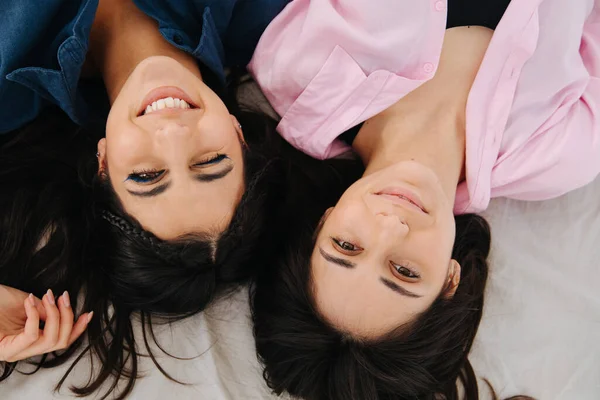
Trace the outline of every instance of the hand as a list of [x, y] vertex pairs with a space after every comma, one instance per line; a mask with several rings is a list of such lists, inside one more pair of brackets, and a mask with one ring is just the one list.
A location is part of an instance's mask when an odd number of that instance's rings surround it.
[[[83, 313], [74, 324], [74, 316], [68, 293], [64, 292], [56, 301], [51, 290], [46, 293], [41, 300], [32, 295], [4, 285], [0, 285], [0, 361], [12, 362], [28, 358], [33, 356], [67, 348], [84, 332], [92, 317], [93, 313]], [[40, 320], [46, 322], [43, 330], [39, 329]]]

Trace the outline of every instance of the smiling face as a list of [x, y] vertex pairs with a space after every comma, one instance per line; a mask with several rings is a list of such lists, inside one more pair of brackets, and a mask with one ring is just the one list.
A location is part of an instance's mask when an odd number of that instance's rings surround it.
[[164, 240], [172, 239], [188, 233], [201, 232], [220, 234], [229, 224], [244, 191], [243, 137], [238, 122], [229, 112], [222, 100], [196, 76], [178, 62], [168, 57], [151, 57], [139, 64], [131, 74], [113, 104], [107, 121], [106, 138], [101, 140], [98, 147], [100, 168], [106, 168], [112, 186], [126, 211], [138, 220], [144, 228]]
[[320, 313], [340, 330], [364, 337], [378, 336], [410, 321], [428, 308], [446, 287], [446, 296], [452, 296], [458, 285], [460, 277], [460, 266], [451, 256], [455, 235], [455, 228], [452, 204], [443, 191], [435, 174], [429, 169], [415, 162], [402, 162], [363, 177], [347, 189], [334, 208], [329, 210], [318, 235], [311, 259], [311, 269], [315, 300]]

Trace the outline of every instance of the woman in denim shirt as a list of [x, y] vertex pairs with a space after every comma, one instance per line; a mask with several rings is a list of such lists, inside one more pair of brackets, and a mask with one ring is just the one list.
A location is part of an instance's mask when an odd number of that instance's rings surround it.
[[[16, 139], [3, 147], [0, 159], [0, 208], [10, 213], [0, 224], [0, 308], [15, 318], [9, 322], [0, 320], [0, 361], [11, 362], [69, 347], [87, 329], [93, 350], [104, 362], [97, 379], [82, 391], [91, 394], [110, 374], [117, 376], [136, 368], [135, 354], [127, 360], [124, 348], [132, 348], [131, 313], [140, 311], [143, 320], [155, 314], [182, 317], [200, 311], [213, 299], [222, 283], [238, 283], [251, 275], [253, 249], [264, 240], [262, 233], [265, 224], [267, 163], [248, 149], [239, 120], [247, 127], [254, 125], [252, 115], [240, 112], [234, 101], [227, 101], [224, 68], [246, 65], [264, 28], [283, 8], [288, 0], [207, 0], [189, 1], [109, 0], [51, 1], [7, 0], [0, 2], [0, 100], [0, 132]], [[65, 170], [46, 150], [33, 157], [41, 143], [64, 157], [97, 159], [90, 175], [88, 169]], [[101, 123], [98, 146], [76, 145], [75, 156], [69, 153], [69, 131], [76, 137], [81, 127], [91, 138]], [[83, 307], [77, 305], [76, 293], [82, 286], [86, 287]], [[58, 106], [69, 119], [45, 111]], [[5, 363], [2, 378], [6, 378], [16, 365]], [[83, 309], [91, 313], [83, 313], [74, 324], [74, 313]], [[39, 319], [46, 322], [43, 331], [38, 329]], [[49, 286], [62, 295], [56, 299]], [[72, 354], [73, 346], [60, 360]], [[126, 385], [123, 396], [132, 388]]]

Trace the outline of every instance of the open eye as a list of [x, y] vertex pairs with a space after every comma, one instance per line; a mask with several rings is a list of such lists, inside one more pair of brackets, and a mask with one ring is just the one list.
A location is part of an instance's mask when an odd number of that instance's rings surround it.
[[165, 170], [143, 170], [139, 171], [134, 171], [130, 174], [128, 176], [127, 180], [131, 180], [137, 183], [144, 184], [154, 183], [160, 179], [164, 174]]
[[405, 278], [411, 280], [417, 280], [420, 278], [420, 274], [411, 269], [409, 266], [405, 265], [397, 264], [393, 262], [390, 263], [392, 267], [396, 273], [398, 275], [402, 278]]
[[353, 243], [336, 238], [332, 237], [331, 239], [334, 244], [334, 247], [338, 248], [341, 251], [345, 253], [355, 253], [359, 252], [363, 250], [360, 246], [356, 245]]

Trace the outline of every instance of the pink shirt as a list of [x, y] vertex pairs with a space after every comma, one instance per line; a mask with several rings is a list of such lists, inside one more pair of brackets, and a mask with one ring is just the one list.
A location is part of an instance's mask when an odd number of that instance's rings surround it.
[[[477, 212], [486, 209], [491, 197], [503, 196], [525, 200], [542, 200], [558, 196], [590, 182], [600, 172], [600, 0], [512, 0], [494, 34], [470, 93], [466, 111], [466, 181], [458, 186], [455, 213]], [[382, 111], [434, 76], [439, 61], [446, 23], [446, 0], [293, 0], [267, 28], [248, 67], [272, 105], [282, 118], [277, 129], [292, 145], [316, 158], [333, 157], [349, 149], [336, 138], [346, 130]]]

